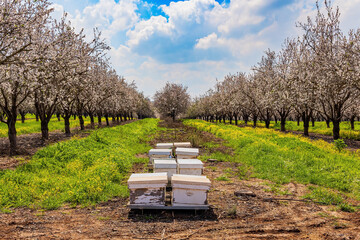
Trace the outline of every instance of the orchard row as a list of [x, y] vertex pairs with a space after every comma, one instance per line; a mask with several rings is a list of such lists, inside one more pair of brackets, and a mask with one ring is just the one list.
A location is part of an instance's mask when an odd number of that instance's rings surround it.
[[64, 118], [66, 134], [70, 134], [70, 125], [69, 120], [72, 115], [77, 115], [82, 129], [84, 128], [83, 114], [89, 116], [93, 124], [95, 117], [126, 117], [130, 117], [134, 114], [141, 118], [153, 115], [150, 105], [150, 101], [137, 91], [135, 85], [127, 83], [124, 78], [118, 75], [110, 65], [107, 54], [109, 47], [101, 37], [101, 33], [95, 29], [91, 39], [81, 31], [77, 33], [66, 18], [66, 13], [59, 22], [50, 16], [52, 10], [47, 0], [23, 0], [19, 1], [5, 0], [0, 2], [0, 120], [8, 125], [8, 134], [12, 153], [16, 152], [16, 119], [19, 114], [32, 113], [37, 115], [41, 121], [42, 139], [48, 139], [48, 125], [51, 118], [54, 114], [60, 115]]
[[360, 71], [360, 29], [350, 31], [346, 34], [341, 30], [339, 18], [340, 14], [338, 8], [334, 8], [325, 0], [325, 11], [320, 10], [320, 6], [314, 19], [308, 18], [307, 22], [296, 25], [303, 30], [303, 35], [295, 39], [288, 39], [284, 42], [282, 50], [278, 52], [267, 50], [259, 63], [253, 67], [251, 74], [241, 73], [226, 76], [224, 81], [220, 82], [203, 96], [197, 99], [190, 109], [189, 116], [195, 118], [201, 118], [210, 121], [230, 119], [237, 122], [240, 117], [246, 122], [251, 118], [256, 124], [257, 120], [264, 120], [268, 129], [272, 120], [281, 120], [281, 130], [285, 132], [286, 120], [302, 119], [304, 126], [304, 135], [308, 135], [309, 123], [312, 119], [323, 120], [333, 123], [333, 139], [338, 139], [340, 135], [340, 122], [349, 119], [353, 127], [355, 118], [359, 117]]

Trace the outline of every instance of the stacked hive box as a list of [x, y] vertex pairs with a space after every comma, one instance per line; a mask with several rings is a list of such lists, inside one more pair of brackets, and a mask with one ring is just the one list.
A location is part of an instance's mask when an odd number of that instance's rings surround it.
[[174, 144], [172, 143], [157, 143], [156, 145], [156, 149], [172, 149], [174, 146]]
[[[207, 193], [210, 187], [210, 180], [205, 176], [201, 176], [203, 172], [203, 164], [200, 160], [196, 159], [199, 154], [199, 149], [195, 148], [191, 148], [191, 142], [186, 142], [182, 143], [160, 143], [156, 144], [156, 149], [150, 149], [149, 154], [150, 163], [154, 168], [154, 173], [142, 174], [133, 174], [129, 179], [128, 184], [130, 191], [130, 207], [135, 208], [157, 208], [178, 207], [189, 209], [207, 209]], [[171, 182], [170, 194], [171, 206], [166, 206], [166, 186], [168, 182]], [[175, 152], [177, 159], [172, 159], [172, 151], [175, 146], [176, 148]]]
[[172, 149], [151, 149], [149, 152], [149, 162], [152, 166], [153, 164], [153, 160], [156, 159], [171, 159], [172, 157]]
[[161, 206], [165, 206], [166, 190], [166, 186], [168, 182], [168, 178], [166, 173], [145, 173], [143, 174], [132, 174], [128, 181], [128, 187], [130, 191], [130, 204], [135, 205], [144, 205]]
[[169, 182], [170, 182], [171, 178], [172, 175], [177, 173], [177, 163], [175, 159], [154, 159], [154, 172], [156, 173], [163, 172], [167, 173]]
[[203, 162], [197, 159], [179, 159], [177, 160], [178, 168], [178, 172], [179, 174], [188, 175], [202, 175], [203, 171]]
[[189, 142], [175, 142], [174, 145], [175, 148], [179, 148], [177, 147], [184, 148], [191, 148], [191, 143]]
[[196, 159], [198, 157], [199, 153], [199, 149], [197, 148], [183, 148], [177, 147], [175, 151], [176, 158], [179, 159]]
[[175, 206], [203, 205], [207, 205], [207, 193], [210, 188], [211, 183], [209, 179], [205, 176], [183, 175], [177, 174], [172, 176], [171, 182], [172, 184], [172, 205]]

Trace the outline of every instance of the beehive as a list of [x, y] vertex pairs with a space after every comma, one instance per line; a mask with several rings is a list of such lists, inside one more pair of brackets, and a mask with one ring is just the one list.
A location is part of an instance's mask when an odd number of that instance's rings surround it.
[[174, 144], [172, 143], [157, 143], [156, 145], [156, 149], [172, 149], [174, 146]]
[[191, 143], [189, 142], [175, 142], [174, 145], [174, 147], [187, 148], [191, 148]]
[[176, 148], [175, 152], [177, 159], [190, 159], [197, 158], [199, 154], [199, 149], [197, 148], [178, 148], [180, 147]]
[[153, 160], [155, 159], [168, 158], [172, 158], [172, 149], [151, 149], [149, 152], [149, 163], [152, 164], [153, 164]]
[[179, 159], [177, 160], [178, 168], [178, 174], [193, 175], [202, 175], [203, 171], [203, 162], [197, 159]]
[[172, 205], [175, 206], [203, 205], [207, 205], [207, 193], [210, 188], [211, 184], [210, 180], [205, 176], [184, 175], [178, 174], [174, 174], [171, 179], [172, 191]]
[[154, 159], [154, 171], [155, 173], [166, 172], [168, 177], [169, 182], [170, 181], [172, 175], [177, 173], [177, 163], [175, 159]]
[[128, 187], [130, 191], [130, 204], [141, 205], [149, 205], [160, 206], [165, 205], [166, 191], [166, 187], [168, 180], [167, 173], [146, 173], [142, 174], [132, 174], [128, 180]]

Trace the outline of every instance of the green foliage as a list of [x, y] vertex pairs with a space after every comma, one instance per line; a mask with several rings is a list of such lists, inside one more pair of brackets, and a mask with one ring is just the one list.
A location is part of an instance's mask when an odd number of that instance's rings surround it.
[[297, 135], [280, 133], [271, 129], [246, 127], [239, 127], [227, 124], [222, 124], [211, 123], [199, 120], [184, 120], [184, 124], [191, 126], [203, 131], [207, 131], [214, 134], [218, 137], [226, 140], [228, 146], [234, 149], [234, 156], [220, 157], [211, 156], [211, 158], [221, 159], [223, 161], [235, 161], [245, 165], [239, 169], [240, 175], [244, 176], [246, 172], [252, 171], [251, 176], [270, 180], [279, 184], [285, 184], [294, 181], [305, 184], [313, 184], [337, 190], [344, 193], [350, 197], [354, 197], [360, 200], [360, 161], [358, 153], [347, 151], [338, 152], [331, 144], [321, 140], [315, 141]]
[[227, 177], [223, 175], [218, 177], [214, 180], [221, 181], [229, 181], [231, 180]]
[[23, 207], [29, 207], [49, 209], [56, 209], [65, 203], [86, 205], [90, 205], [110, 199], [115, 196], [124, 197], [128, 196], [126, 181], [129, 172], [134, 162], [145, 162], [147, 159], [138, 159], [134, 156], [139, 153], [146, 153], [151, 147], [146, 144], [147, 137], [157, 130], [157, 119], [144, 119], [130, 124], [97, 130], [86, 138], [72, 140], [51, 145], [37, 152], [29, 163], [21, 166], [14, 170], [0, 171], [0, 208]]
[[345, 148], [347, 147], [347, 146], [344, 141], [343, 139], [336, 139], [338, 140], [334, 140], [334, 142], [333, 142], [336, 149], [340, 152]]

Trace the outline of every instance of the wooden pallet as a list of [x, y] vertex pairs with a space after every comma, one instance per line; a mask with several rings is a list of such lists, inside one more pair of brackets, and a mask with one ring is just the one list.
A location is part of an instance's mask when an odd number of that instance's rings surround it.
[[184, 205], [180, 206], [164, 205], [149, 205], [135, 204], [131, 204], [129, 202], [127, 206], [131, 209], [136, 209], [143, 210], [147, 209], [160, 210], [207, 210], [211, 207], [208, 205]]

